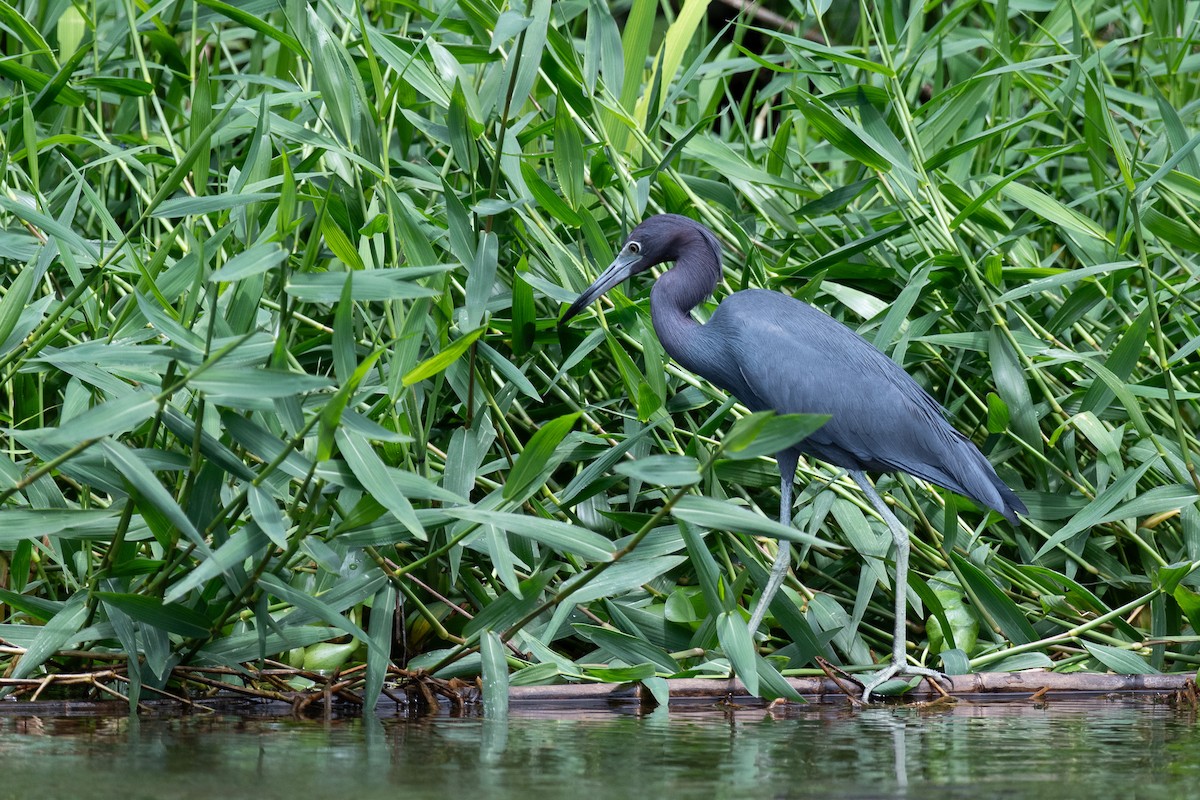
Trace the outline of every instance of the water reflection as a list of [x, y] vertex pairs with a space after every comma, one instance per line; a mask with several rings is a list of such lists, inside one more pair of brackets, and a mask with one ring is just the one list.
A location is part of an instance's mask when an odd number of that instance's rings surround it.
[[466, 796], [493, 799], [570, 795], [579, 798], [707, 797], [719, 798], [1048, 797], [1077, 796], [1190, 797], [1200, 781], [1200, 740], [1194, 714], [1140, 701], [1078, 703], [962, 705], [938, 711], [883, 707], [856, 712], [829, 706], [791, 706], [770, 711], [702, 709], [576, 713], [514, 710], [506, 721], [442, 717], [318, 721], [221, 715], [163, 719], [0, 717], [0, 798], [114, 797], [253, 798], [337, 797], [370, 798]]

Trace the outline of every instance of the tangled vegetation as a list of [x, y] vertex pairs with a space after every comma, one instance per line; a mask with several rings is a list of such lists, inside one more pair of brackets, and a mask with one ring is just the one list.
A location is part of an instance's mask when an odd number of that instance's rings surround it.
[[937, 397], [1031, 509], [1019, 528], [910, 478], [879, 478], [914, 535], [909, 654], [953, 673], [1039, 667], [1128, 673], [1191, 670], [1200, 662], [1200, 485], [1195, 466], [1200, 393], [1200, 117], [1200, 20], [1184, 1], [953, 2], [770, 3], [738, 12], [710, 2], [223, 0], [0, 0], [0, 419], [0, 691], [33, 693], [51, 676], [104, 664], [108, 688], [134, 700], [211, 667], [212, 683], [237, 684], [246, 664], [291, 663], [291, 689], [344, 669], [369, 708], [394, 669], [483, 678], [496, 697], [511, 683], [639, 680], [661, 695], [665, 676], [737, 674], [763, 696], [789, 696], [781, 676], [812, 669], [816, 657], [862, 669], [888, 654], [892, 601], [886, 529], [845, 476], [819, 462], [802, 463], [794, 572], [755, 641], [744, 626], [780, 534], [771, 424], [667, 360], [649, 322], [644, 280], [563, 328], [556, 319], [641, 217], [666, 210], [709, 224], [727, 245], [721, 296], [746, 286], [771, 287], [811, 302], [872, 340]]

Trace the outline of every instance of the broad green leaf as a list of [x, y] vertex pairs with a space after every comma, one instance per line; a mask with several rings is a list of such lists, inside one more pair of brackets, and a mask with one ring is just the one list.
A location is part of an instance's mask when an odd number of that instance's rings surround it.
[[506, 658], [506, 648], [495, 631], [487, 630], [481, 638], [481, 643], [484, 713], [489, 718], [504, 718], [508, 710], [508, 694], [509, 676]]
[[514, 465], [503, 488], [503, 495], [506, 500], [524, 496], [527, 490], [541, 485], [545, 479], [544, 472], [547, 466], [556, 455], [556, 449], [570, 431], [579, 417], [579, 412], [562, 416], [545, 423], [535, 432]]
[[886, 173], [892, 169], [892, 162], [883, 154], [884, 150], [865, 133], [862, 128], [828, 106], [819, 99], [799, 90], [791, 90], [791, 94], [797, 107], [814, 130], [829, 141], [836, 148], [868, 168]]
[[[76, 592], [67, 602], [59, 613], [42, 627], [35, 638], [27, 647], [26, 651], [9, 671], [9, 678], [23, 678], [31, 676], [37, 668], [73, 639], [87, 619], [86, 592]], [[0, 686], [0, 697], [6, 692]]]
[[951, 553], [951, 557], [971, 593], [1000, 628], [1006, 637], [1015, 644], [1028, 644], [1038, 639], [1037, 633], [1011, 598], [986, 574], [976, 566], [956, 553]]
[[657, 675], [658, 669], [653, 663], [647, 662], [641, 664], [625, 667], [610, 668], [596, 667], [591, 667], [586, 670], [588, 676], [610, 683], [630, 683], [642, 681], [653, 678]]
[[403, 385], [410, 386], [445, 370], [468, 350], [471, 344], [482, 335], [484, 328], [477, 328], [452, 343], [436, 355], [421, 363], [403, 376]]
[[542, 593], [546, 586], [554, 576], [553, 570], [543, 570], [522, 582], [520, 595], [509, 592], [502, 595], [488, 604], [463, 627], [463, 636], [469, 639], [490, 630], [504, 631], [534, 609], [542, 600]]
[[[373, 270], [353, 273], [354, 279], [350, 292], [352, 299], [366, 302], [388, 300], [413, 300], [417, 297], [436, 297], [443, 292], [418, 283], [420, 279], [448, 272], [456, 267], [449, 264], [437, 264], [430, 266], [415, 266], [404, 269]], [[287, 293], [301, 301], [334, 303], [342, 300], [342, 292], [352, 273], [348, 272], [293, 272], [288, 276]]]
[[1159, 674], [1159, 670], [1155, 669], [1142, 657], [1127, 650], [1106, 645], [1088, 642], [1083, 642], [1084, 646], [1091, 655], [1099, 661], [1108, 669], [1118, 674], [1126, 675], [1149, 674]]
[[740, 460], [775, 454], [794, 446], [821, 427], [830, 419], [829, 415], [817, 414], [778, 414], [768, 411], [754, 413], [737, 421], [725, 436], [723, 453], [730, 458]]
[[759, 696], [759, 683], [755, 648], [745, 621], [738, 611], [724, 611], [717, 615], [717, 632], [721, 647], [732, 664], [736, 673], [752, 696]]
[[[359, 626], [335, 610], [320, 597], [311, 595], [282, 582], [279, 578], [270, 573], [265, 573], [259, 577], [259, 583], [274, 596], [315, 616], [330, 625], [366, 644], [369, 650], [380, 649], [382, 646]], [[388, 648], [383, 648], [384, 653], [388, 653]]]
[[128, 483], [142, 499], [150, 503], [181, 533], [194, 545], [201, 554], [210, 555], [212, 551], [193, 523], [179, 506], [175, 499], [157, 478], [137, 452], [116, 441], [107, 441], [102, 444], [105, 455], [117, 468]]
[[196, 389], [212, 395], [228, 398], [279, 398], [310, 393], [333, 386], [333, 382], [328, 378], [274, 369], [258, 369], [246, 367], [218, 367], [205, 370], [201, 375], [190, 380], [189, 384]]
[[679, 665], [664, 651], [639, 638], [612, 629], [586, 624], [577, 624], [572, 626], [577, 633], [610, 655], [630, 665], [634, 665], [649, 662], [654, 664], [662, 671], [673, 674], [679, 671]]
[[165, 603], [156, 598], [143, 595], [111, 592], [98, 592], [94, 594], [105, 603], [115, 607], [144, 624], [189, 638], [207, 638], [213, 624], [201, 614], [185, 606], [174, 603]]
[[266, 242], [254, 246], [236, 255], [209, 276], [209, 280], [215, 282], [233, 282], [271, 270], [287, 259], [288, 253], [275, 242]]
[[654, 485], [665, 486], [681, 486], [692, 485], [700, 481], [699, 465], [695, 459], [684, 456], [657, 455], [619, 463], [615, 468], [616, 472]]
[[555, 520], [506, 512], [490, 511], [468, 507], [453, 507], [444, 509], [444, 513], [452, 517], [484, 525], [493, 525], [516, 535], [533, 540], [560, 551], [575, 554], [592, 561], [611, 561], [613, 548], [611, 542], [600, 535], [584, 528]]
[[168, 219], [173, 219], [191, 216], [199, 216], [241, 208], [256, 203], [260, 203], [272, 200], [278, 196], [274, 193], [246, 193], [242, 194], [232, 194], [212, 195], [201, 197], [176, 197], [163, 202], [151, 213], [153, 217]]
[[336, 431], [335, 438], [339, 451], [357, 480], [416, 537], [423, 541], [426, 537], [424, 529], [415, 513], [411, 503], [401, 490], [390, 478], [389, 470], [365, 439], [343, 428]]
[[36, 540], [44, 537], [77, 539], [109, 539], [115, 531], [119, 514], [117, 509], [41, 509], [15, 508], [10, 506], [0, 509], [0, 549], [9, 550], [16, 548], [21, 541]]
[[1033, 557], [1039, 559], [1053, 548], [1089, 528], [1100, 523], [1121, 501], [1125, 499], [1143, 475], [1154, 465], [1148, 461], [1128, 471], [1109, 486], [1097, 497], [1080, 511], [1066, 524], [1052, 535]]
[[776, 521], [760, 516], [734, 504], [700, 496], [689, 495], [680, 499], [671, 512], [674, 516], [685, 521], [711, 529], [765, 536], [834, 549], [842, 549], [842, 546], [810, 534], [793, 527], [781, 525]]

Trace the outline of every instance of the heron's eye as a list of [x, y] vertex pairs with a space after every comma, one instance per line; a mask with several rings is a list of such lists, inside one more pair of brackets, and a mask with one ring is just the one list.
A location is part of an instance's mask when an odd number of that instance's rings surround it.
[[632, 254], [639, 254], [641, 251], [641, 246], [639, 242], [635, 241], [631, 241], [626, 245], [627, 250]]

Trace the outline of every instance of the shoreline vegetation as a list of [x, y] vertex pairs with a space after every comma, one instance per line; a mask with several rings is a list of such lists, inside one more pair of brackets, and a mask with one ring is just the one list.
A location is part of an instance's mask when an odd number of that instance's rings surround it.
[[[1031, 509], [1016, 527], [956, 496], [892, 475], [877, 480], [912, 535], [907, 654], [962, 681], [1039, 669], [1048, 681], [1170, 674], [1183, 690], [1200, 665], [1200, 360], [1200, 82], [1200, 17], [1184, 2], [768, 2], [746, 9], [694, 0], [393, 2], [184, 0], [153, 4], [0, 0], [0, 695], [19, 700], [118, 697], [129, 702], [254, 689], [321, 703], [339, 680], [367, 712], [415, 675], [418, 694], [478, 685], [491, 713], [528, 687], [636, 684], [662, 704], [680, 679], [731, 677], [762, 699], [799, 697], [792, 682], [887, 660], [893, 603], [887, 529], [846, 476], [813, 460], [801, 464], [792, 528], [777, 525], [776, 426], [667, 360], [649, 322], [646, 282], [613, 292], [570, 328], [557, 319], [642, 217], [670, 211], [711, 226], [725, 246], [719, 298], [748, 286], [781, 290], [815, 305], [871, 340], [929, 390]], [[799, 539], [783, 594], [753, 638], [745, 628], [781, 534]]]

